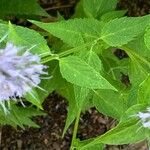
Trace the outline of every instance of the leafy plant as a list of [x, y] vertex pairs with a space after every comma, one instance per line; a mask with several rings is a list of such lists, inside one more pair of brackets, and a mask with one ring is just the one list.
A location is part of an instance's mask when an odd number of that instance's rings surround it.
[[[136, 143], [142, 140], [147, 140], [149, 143], [150, 113], [149, 106], [150, 100], [149, 89], [150, 75], [149, 77], [150, 67], [150, 60], [149, 56], [150, 52], [150, 14], [142, 17], [124, 17], [126, 10], [116, 11], [117, 0], [108, 0], [107, 2], [104, 0], [81, 0], [77, 6], [76, 11], [72, 19], [49, 23], [45, 23], [33, 20], [29, 20], [30, 22], [44, 30], [51, 38], [58, 38], [55, 43], [50, 43], [53, 50], [52, 53], [45, 40], [40, 34], [33, 30], [18, 26], [16, 26], [2, 22], [0, 25], [0, 36], [2, 39], [7, 32], [8, 36], [7, 41], [11, 41], [18, 46], [25, 46], [29, 48], [33, 46], [31, 50], [32, 54], [37, 54], [41, 56], [41, 63], [48, 65], [47, 71], [52, 77], [46, 80], [43, 79], [39, 85], [40, 89], [35, 87], [32, 90], [33, 95], [26, 93], [25, 97], [27, 101], [41, 109], [42, 109], [42, 103], [47, 96], [53, 91], [56, 91], [67, 99], [69, 103], [69, 105], [66, 123], [63, 134], [64, 135], [71, 124], [75, 121], [71, 146], [71, 150], [75, 149], [80, 150], [104, 149], [104, 144], [116, 145]], [[101, 113], [117, 120], [118, 125], [104, 134], [88, 140], [82, 141], [76, 137], [81, 113], [91, 107], [94, 107]], [[6, 116], [5, 120], [0, 121], [1, 124], [10, 124], [14, 126], [19, 125], [19, 126], [28, 125], [36, 126], [29, 118], [35, 115], [41, 115], [40, 111], [33, 113], [33, 109], [29, 109], [31, 113], [27, 113], [26, 108], [19, 107], [15, 101], [11, 106], [9, 115], [3, 113], [2, 108], [0, 112], [3, 119]], [[124, 50], [128, 57], [121, 60], [118, 59], [114, 54], [115, 49], [119, 49]], [[121, 77], [122, 73], [128, 75], [130, 82], [128, 85], [121, 82]], [[20, 120], [22, 111], [25, 113], [24, 117]], [[14, 111], [16, 115], [14, 117]], [[41, 91], [43, 89], [46, 91]]]
[[36, 0], [29, 0], [31, 1], [25, 0], [9, 0], [9, 2], [5, 0], [1, 0], [0, 3], [0, 11], [1, 9], [0, 16], [1, 18], [5, 18], [9, 16], [25, 17], [26, 18], [38, 16], [43, 16], [48, 17], [49, 15], [45, 10], [40, 7]]

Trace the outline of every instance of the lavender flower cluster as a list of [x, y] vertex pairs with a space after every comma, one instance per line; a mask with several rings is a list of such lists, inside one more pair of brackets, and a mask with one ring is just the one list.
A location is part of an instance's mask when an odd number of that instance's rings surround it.
[[22, 53], [22, 49], [18, 47], [11, 43], [7, 43], [5, 48], [4, 49], [0, 49], [0, 102], [6, 101], [12, 99], [16, 99], [16, 97], [22, 97], [26, 92], [30, 92], [33, 87], [37, 87], [41, 80], [40, 77], [41, 74], [45, 74], [47, 73], [43, 70], [47, 67], [40, 63], [40, 57], [29, 52], [28, 50]]

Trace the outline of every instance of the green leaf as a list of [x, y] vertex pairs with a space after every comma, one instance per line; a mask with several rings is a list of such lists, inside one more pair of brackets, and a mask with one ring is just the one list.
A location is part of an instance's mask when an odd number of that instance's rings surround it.
[[103, 14], [110, 11], [114, 10], [118, 1], [119, 0], [106, 0], [108, 1], [104, 0], [83, 0], [83, 7], [85, 12], [88, 17], [97, 18], [99, 18], [101, 14]]
[[[45, 80], [44, 78], [44, 80], [41, 84], [41, 88], [42, 87], [48, 91], [49, 92], [51, 92], [58, 89], [62, 88], [64, 85], [65, 83], [66, 85], [66, 80], [63, 79], [61, 74], [60, 72], [59, 65], [58, 61], [52, 61], [47, 64], [45, 65], [49, 66], [48, 71], [48, 75], [49, 73], [50, 78], [49, 80]], [[41, 94], [42, 96], [42, 93]]]
[[150, 26], [148, 26], [144, 35], [144, 41], [148, 49], [150, 50]]
[[149, 58], [150, 54], [150, 48], [149, 50], [145, 43], [145, 40], [147, 40], [143, 38], [145, 38], [142, 34], [142, 36], [135, 39], [135, 40], [128, 43], [127, 46], [134, 51], [139, 55], [145, 57], [145, 58]]
[[148, 16], [140, 17], [125, 17], [117, 19], [115, 19], [105, 24], [103, 29], [102, 30], [101, 35], [101, 39], [105, 41], [105, 42], [111, 46], [121, 46], [125, 44], [126, 44], [131, 41], [136, 37], [143, 33], [146, 28], [150, 22], [150, 15], [146, 15]]
[[[90, 66], [96, 70], [96, 71], [100, 73], [101, 69], [102, 69], [102, 65], [101, 61], [98, 56], [93, 50], [91, 47], [90, 51], [84, 51], [84, 50], [79, 53], [79, 57], [83, 60]], [[87, 96], [92, 94], [92, 93], [89, 89], [89, 88], [82, 87], [78, 86], [74, 86], [74, 90], [76, 101], [78, 105], [79, 108], [82, 108], [83, 111], [84, 107], [86, 110], [87, 105], [91, 104], [90, 103], [90, 99], [89, 101], [90, 96]]]
[[74, 144], [74, 148], [75, 146], [77, 150], [94, 150], [92, 149], [97, 150], [104, 150], [104, 147], [105, 145], [101, 143], [96, 144], [88, 146], [87, 145], [91, 142], [92, 142], [94, 138], [91, 138], [86, 140], [80, 141], [80, 139], [76, 139]]
[[28, 49], [32, 47], [34, 47], [31, 50], [32, 53], [40, 54], [41, 56], [45, 56], [51, 53], [46, 41], [38, 32], [34, 31], [34, 30], [19, 26], [13, 26], [13, 25], [9, 23], [9, 25], [1, 23], [0, 22], [0, 27], [1, 29], [0, 34], [0, 38], [1, 38], [7, 34], [8, 34], [8, 38], [9, 42], [13, 42], [15, 44], [19, 46], [22, 46]]
[[40, 127], [34, 123], [30, 118], [34, 116], [44, 115], [44, 113], [36, 109], [32, 108], [26, 108], [16, 107], [14, 104], [13, 108], [11, 108], [13, 112], [14, 115], [18, 121], [18, 123], [21, 123], [19, 124], [35, 127]]
[[[12, 42], [16, 45], [22, 47], [24, 47], [25, 50], [27, 50], [32, 47], [33, 47], [31, 50], [29, 50], [33, 53], [38, 54], [42, 56], [46, 56], [46, 55], [50, 54], [50, 50], [48, 46], [47, 45], [46, 41], [40, 34], [33, 30], [18, 26], [13, 26], [10, 22], [9, 25], [5, 24], [0, 24], [1, 29], [2, 28], [0, 36], [2, 37], [3, 36], [7, 33], [8, 33], [8, 41], [11, 42]], [[25, 97], [27, 100], [41, 109], [42, 109], [42, 105], [41, 105], [44, 100], [49, 93], [47, 92], [52, 92], [47, 90], [53, 87], [48, 85], [51, 83], [49, 78], [49, 81], [48, 78], [45, 82], [43, 79], [41, 83], [39, 86], [48, 91], [46, 92], [44, 92], [38, 89], [33, 89], [30, 93], [26, 93]], [[49, 77], [51, 72], [49, 70]], [[59, 72], [58, 77], [60, 74]], [[34, 47], [32, 46], [36, 46]], [[58, 67], [58, 64], [57, 65]]]
[[47, 96], [55, 90], [59, 90], [59, 89], [63, 88], [66, 83], [66, 80], [62, 78], [61, 73], [60, 75], [59, 65], [57, 61], [52, 61], [44, 65], [49, 66], [47, 70], [48, 72], [48, 77], [44, 77], [47, 79], [41, 79], [41, 83], [39, 85], [43, 90], [44, 88], [44, 91], [40, 89], [36, 88], [37, 89], [32, 89], [31, 93], [27, 93], [25, 96], [25, 97], [28, 101], [32, 103], [41, 109], [42, 109], [42, 104]]
[[[47, 45], [46, 41], [40, 34], [33, 30], [26, 28], [18, 26], [13, 26], [10, 22], [9, 25], [0, 23], [1, 32], [0, 30], [0, 35], [1, 39], [4, 35], [8, 34], [8, 39], [6, 39], [10, 42], [12, 42], [16, 45], [22, 47], [24, 47], [25, 50], [27, 50], [32, 47], [35, 46], [35, 47], [30, 50], [31, 52], [42, 56], [46, 56], [46, 55], [50, 54], [50, 50], [48, 46]], [[27, 100], [41, 109], [42, 109], [42, 103], [44, 98], [49, 94], [48, 92], [44, 92], [36, 89], [33, 89], [30, 93], [26, 93], [25, 97]], [[46, 86], [50, 87], [49, 84], [48, 80], [43, 82], [41, 82], [40, 86], [47, 91]], [[44, 85], [45, 82], [47, 83], [47, 85]], [[57, 74], [60, 75], [60, 74], [61, 73]], [[50, 76], [50, 71], [49, 74]]]
[[2, 22], [0, 22], [0, 30], [1, 28], [0, 33], [0, 39], [7, 35], [8, 33], [8, 27], [6, 23]]
[[[63, 134], [64, 136], [64, 134], [70, 125], [76, 117], [79, 110], [80, 109], [82, 109], [82, 111], [86, 110], [88, 104], [89, 105], [91, 106], [90, 98], [91, 94], [89, 89], [87, 88], [74, 85], [74, 90], [70, 91], [73, 88], [69, 87], [70, 88], [66, 87], [70, 92], [68, 92], [66, 91], [65, 93], [71, 93], [67, 95], [71, 95], [73, 96], [69, 96], [67, 99], [69, 98], [69, 105], [67, 117], [66, 123]], [[86, 61], [89, 65], [97, 70], [99, 73], [102, 66], [101, 67], [101, 62], [99, 58], [96, 53], [92, 51], [92, 49], [89, 51], [83, 51], [79, 53], [80, 58]], [[65, 95], [67, 94], [63, 94]], [[73, 95], [74, 93], [74, 97]]]
[[63, 137], [64, 137], [65, 134], [70, 125], [72, 124], [76, 117], [76, 114], [78, 110], [78, 107], [75, 99], [74, 88], [72, 84], [68, 83], [66, 84], [65, 84], [64, 88], [60, 90], [59, 89], [59, 94], [60, 94], [64, 97], [69, 101], [69, 105], [68, 110], [67, 117], [65, 125], [63, 132], [62, 138]]
[[104, 145], [102, 144], [95, 144], [95, 145], [87, 147], [83, 148], [85, 147], [82, 148], [82, 147], [76, 150], [104, 150]]
[[33, 15], [38, 16], [44, 16], [48, 17], [49, 16], [44, 9], [41, 8], [39, 4], [38, 4], [36, 0], [29, 0], [31, 1], [25, 0], [9, 0], [9, 4], [7, 0], [1, 0], [0, 3], [0, 17], [13, 16], [13, 15], [18, 16], [29, 16], [30, 18], [31, 14], [33, 17]]
[[112, 11], [108, 12], [101, 16], [100, 21], [106, 22], [110, 22], [109, 21], [114, 19], [123, 17], [127, 11], [125, 10], [120, 10], [116, 11]]
[[[24, 98], [31, 103], [38, 107], [38, 108], [43, 109], [42, 104], [42, 100], [40, 100], [44, 97], [40, 97], [39, 93], [35, 90], [37, 89], [32, 89], [32, 90], [24, 95]], [[45, 92], [43, 91], [42, 91], [43, 93]]]
[[[111, 80], [113, 79], [109, 77], [112, 77], [107, 74], [109, 73], [105, 73], [103, 66], [106, 64], [110, 65], [107, 63], [109, 62], [104, 63], [106, 62], [102, 63], [101, 60], [103, 61], [104, 56], [105, 57], [107, 61], [108, 59], [108, 58], [102, 54], [101, 59], [100, 59], [98, 55], [94, 52], [98, 47], [95, 45], [92, 49], [92, 46], [89, 51], [85, 50], [86, 51], [82, 50], [80, 53], [80, 56], [79, 57], [85, 61], [93, 68], [98, 72], [100, 72], [100, 74], [112, 84], [116, 89], [120, 89], [120, 86], [122, 90], [123, 86], [119, 85], [121, 84], [117, 82], [119, 81]], [[111, 58], [115, 56], [111, 55], [110, 54], [110, 49], [109, 51], [108, 49], [109, 55]], [[104, 51], [106, 51], [105, 49]]]
[[104, 144], [100, 144], [99, 142], [99, 144], [95, 144], [87, 147], [86, 145], [90, 142], [91, 142], [90, 138], [89, 140], [82, 141], [78, 141], [76, 142], [76, 146], [77, 148], [75, 149], [80, 150], [104, 150]]
[[82, 45], [86, 42], [92, 41], [100, 37], [101, 25], [102, 24], [98, 21], [93, 19], [71, 19], [67, 21], [62, 21], [54, 23], [44, 23], [36, 21], [30, 20], [30, 22], [36, 25], [50, 33], [55, 36], [59, 38], [64, 42], [73, 47], [76, 47]]
[[[74, 85], [73, 87], [71, 86], [65, 88], [65, 93], [63, 93], [63, 97], [64, 95], [69, 101], [69, 106], [68, 111], [67, 118], [65, 126], [63, 133], [63, 137], [70, 124], [73, 122], [77, 115], [77, 111], [78, 113], [79, 109], [82, 109], [82, 111], [86, 110], [87, 106], [87, 105], [91, 105], [89, 100], [90, 90], [88, 88], [84, 88], [79, 86]], [[101, 62], [97, 55], [92, 51], [82, 51], [79, 56], [84, 60], [90, 65], [97, 69], [99, 71], [101, 67]], [[67, 93], [68, 93], [67, 96], [65, 96], [66, 94]]]
[[92, 67], [98, 72], [102, 71], [103, 65], [102, 67], [102, 63], [98, 55], [94, 52], [94, 47], [92, 50], [92, 47], [89, 51], [85, 50], [84, 52], [84, 50], [80, 52], [79, 58], [80, 57], [82, 59]]
[[138, 102], [141, 103], [145, 103], [150, 104], [150, 75], [140, 84], [138, 92]]
[[120, 93], [110, 90], [97, 90], [99, 91], [94, 91], [93, 102], [97, 110], [102, 113], [106, 115], [110, 116], [114, 118], [120, 119], [121, 117], [124, 113], [127, 108], [126, 107], [127, 99], [125, 94], [127, 93]]
[[58, 61], [52, 61], [46, 64], [45, 65], [49, 66], [47, 70], [48, 72], [48, 78], [50, 79], [42, 79], [41, 83], [38, 85], [45, 90], [45, 92], [39, 89], [36, 89], [37, 92], [40, 98], [40, 102], [43, 102], [48, 95], [55, 90], [57, 90], [63, 88], [63, 87], [66, 83], [66, 80], [62, 78], [62, 76], [60, 72], [59, 67]]
[[[34, 30], [19, 26], [14, 26], [14, 30], [11, 29], [9, 25], [10, 32], [8, 33], [11, 34], [10, 39], [8, 40], [12, 40], [16, 44], [22, 46], [28, 46], [28, 48], [29, 48], [33, 47], [32, 49], [31, 50], [32, 53], [41, 54], [43, 54], [40, 56], [44, 56], [47, 55], [51, 53], [46, 41], [38, 32], [34, 31]], [[33, 46], [34, 46], [35, 46], [34, 48]]]
[[101, 55], [101, 59], [103, 63], [104, 69], [108, 75], [109, 74], [114, 80], [117, 80], [115, 81], [122, 83], [117, 79], [121, 79], [122, 73], [127, 74], [128, 74], [129, 62], [129, 58], [125, 58], [120, 60], [115, 56], [113, 51], [110, 51], [110, 49], [106, 49], [108, 50], [103, 50], [102, 54]]
[[143, 140], [147, 138], [147, 132], [149, 132], [149, 129], [146, 129], [142, 127], [142, 124], [136, 116], [137, 113], [143, 111], [145, 111], [147, 107], [147, 104], [137, 105], [135, 105], [128, 109], [118, 125], [114, 128], [107, 132], [103, 135], [96, 138], [88, 144], [86, 145], [88, 146], [96, 144], [101, 143], [112, 145], [116, 145], [129, 144], [135, 143]]
[[130, 118], [135, 118], [139, 121], [136, 123], [140, 125], [140, 129], [139, 127], [138, 130], [141, 129], [145, 130], [144, 131], [142, 134], [143, 137], [144, 135], [145, 139], [149, 140], [150, 131], [149, 128], [144, 128], [142, 122], [138, 116], [137, 118], [137, 114], [140, 112], [146, 112], [149, 107], [149, 104], [147, 103], [140, 103], [142, 104], [137, 104], [131, 107], [127, 110], [125, 114], [122, 118], [121, 122], [127, 122], [125, 121], [132, 119]]
[[131, 59], [130, 66], [129, 76], [130, 78], [130, 82], [132, 85], [131, 91], [129, 96], [128, 105], [129, 106], [130, 106], [134, 105], [138, 103], [137, 99], [139, 86], [148, 76], [150, 71], [150, 62], [143, 56], [139, 54], [138, 53], [137, 51], [129, 48], [128, 49], [128, 45], [130, 48], [130, 44], [128, 44], [126, 48], [126, 46], [123, 46], [123, 49], [125, 49], [128, 55]]
[[1, 110], [0, 111], [0, 124], [7, 125], [11, 125], [15, 127], [20, 126], [22, 128], [24, 128], [24, 125], [32, 127], [39, 127], [38, 125], [31, 120], [31, 117], [42, 115], [44, 115], [46, 114], [34, 108], [30, 107], [20, 107], [13, 104], [10, 109], [8, 113], [7, 114], [5, 113]]
[[[45, 39], [39, 34], [33, 30], [32, 30], [25, 28], [17, 26], [13, 26], [10, 22], [9, 24], [8, 41], [11, 42], [15, 43], [14, 44], [19, 46], [22, 47], [22, 46], [26, 48], [26, 49], [30, 48], [35, 45], [35, 47], [30, 50], [33, 53], [45, 56], [49, 54], [50, 54], [50, 52], [49, 48], [46, 43]], [[41, 109], [42, 109], [42, 105], [41, 105], [45, 98], [47, 97], [49, 93], [47, 92], [53, 92], [51, 91], [53, 90], [49, 91], [52, 86], [49, 86], [51, 83], [50, 79], [47, 79], [47, 81], [42, 80], [41, 84], [39, 86], [45, 90], [45, 92], [38, 89], [33, 89], [30, 93], [26, 93], [25, 97], [27, 100]], [[5, 28], [6, 31], [7, 29], [7, 25], [3, 25], [1, 26]], [[51, 72], [49, 70], [49, 77]], [[60, 74], [59, 72], [58, 77]], [[56, 86], [56, 83], [55, 84]]]
[[[137, 118], [136, 115], [137, 114], [140, 112], [146, 111], [146, 110], [148, 106], [146, 103], [140, 103], [142, 104], [137, 104], [132, 106], [126, 111], [124, 115], [121, 119], [121, 122], [126, 122], [128, 120], [135, 118]], [[139, 122], [140, 125], [143, 125], [141, 124], [143, 123]]]
[[130, 79], [133, 86], [136, 87], [137, 85], [137, 88], [140, 84], [141, 83], [146, 79], [149, 73], [149, 69], [148, 71], [147, 68], [146, 69], [144, 65], [146, 64], [142, 64], [140, 60], [137, 59], [132, 57], [131, 59], [133, 60], [130, 62], [130, 70], [129, 74], [130, 72], [129, 76], [130, 74]]
[[89, 99], [86, 99], [87, 96], [89, 92], [89, 89], [80, 87], [75, 85], [74, 86], [74, 91], [76, 103], [78, 108], [84, 108], [84, 104], [87, 103], [84, 101]]
[[137, 121], [129, 120], [131, 121], [128, 121], [121, 123], [117, 126], [111, 130], [109, 131], [105, 134], [95, 140], [94, 143], [102, 143], [112, 145], [117, 145], [128, 144], [135, 143], [141, 141], [145, 139], [145, 132], [143, 128], [139, 128], [141, 127], [138, 123], [137, 125]]
[[79, 86], [91, 89], [111, 89], [116, 90], [106, 79], [101, 76], [99, 72], [93, 68], [88, 64], [84, 61], [78, 57], [74, 56], [70, 56], [60, 59], [59, 63], [60, 65], [60, 70], [62, 75], [67, 81]]
[[130, 81], [132, 85], [132, 86], [129, 97], [128, 102], [128, 106], [130, 106], [134, 105], [138, 103], [138, 98], [137, 100], [139, 85], [147, 78], [148, 74], [148, 70], [146, 70], [146, 68], [142, 65], [140, 60], [137, 59], [132, 56], [131, 57], [132, 62], [131, 60], [130, 64], [130, 69], [129, 73]]
[[85, 18], [86, 16], [86, 15], [83, 8], [83, 0], [80, 0], [77, 4], [75, 8], [75, 12], [72, 17], [73, 18]]

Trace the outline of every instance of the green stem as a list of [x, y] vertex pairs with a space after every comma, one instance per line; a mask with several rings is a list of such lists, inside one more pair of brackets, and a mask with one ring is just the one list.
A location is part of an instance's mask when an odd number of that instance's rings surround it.
[[58, 54], [54, 54], [43, 58], [41, 62], [41, 63], [45, 63], [53, 60], [59, 60], [59, 58], [61, 58], [73, 53], [78, 51], [81, 50], [87, 46], [91, 45], [92, 42], [88, 42], [90, 43], [86, 43], [80, 46], [73, 48], [70, 49], [65, 51]]
[[74, 150], [75, 149], [75, 145], [76, 139], [78, 128], [80, 118], [81, 110], [80, 108], [77, 113], [77, 115], [74, 127], [72, 139], [71, 146], [70, 150]]
[[78, 46], [74, 48], [72, 48], [63, 52], [62, 52], [59, 54], [58, 54], [60, 58], [68, 55], [81, 50], [87, 46], [91, 45], [92, 42], [88, 42], [90, 43], [86, 43], [80, 46]]
[[50, 61], [54, 60], [58, 60], [59, 58], [60, 57], [56, 54], [49, 56], [42, 58], [41, 64], [42, 63], [43, 64]]

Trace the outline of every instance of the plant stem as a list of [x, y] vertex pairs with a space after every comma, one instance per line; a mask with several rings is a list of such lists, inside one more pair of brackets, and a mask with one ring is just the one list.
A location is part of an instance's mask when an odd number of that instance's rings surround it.
[[43, 64], [50, 61], [54, 60], [58, 60], [59, 58], [60, 57], [56, 54], [55, 54], [51, 56], [48, 56], [42, 59], [41, 63]]
[[65, 51], [58, 54], [55, 54], [47, 56], [43, 58], [42, 59], [41, 63], [43, 64], [50, 61], [55, 60], [59, 60], [59, 58], [61, 58], [73, 53], [78, 51], [81, 50], [87, 46], [88, 46], [92, 43], [90, 42], [85, 44], [84, 44], [75, 48], [71, 48], [71, 49]]
[[87, 48], [86, 47], [91, 45], [92, 43], [93, 42], [90, 42], [86, 43], [80, 46], [78, 46], [74, 48], [72, 48], [68, 50], [62, 52], [58, 54], [54, 54], [46, 57], [42, 59], [41, 63], [45, 63], [53, 60], [59, 60], [59, 58], [61, 58], [71, 54], [75, 52], [77, 52], [83, 49], [83, 48]]
[[79, 122], [80, 118], [81, 110], [80, 108], [77, 113], [77, 115], [74, 127], [72, 139], [71, 146], [70, 150], [74, 150], [75, 148], [74, 144], [75, 146], [75, 143], [77, 134]]
[[84, 44], [70, 49], [62, 52], [58, 54], [60, 58], [66, 56], [75, 52], [77, 52], [87, 47], [88, 45], [89, 47], [92, 43], [93, 42], [89, 42]]

